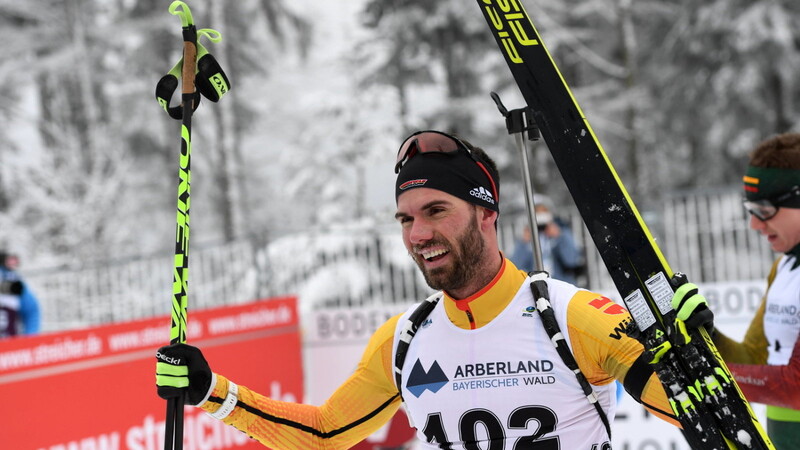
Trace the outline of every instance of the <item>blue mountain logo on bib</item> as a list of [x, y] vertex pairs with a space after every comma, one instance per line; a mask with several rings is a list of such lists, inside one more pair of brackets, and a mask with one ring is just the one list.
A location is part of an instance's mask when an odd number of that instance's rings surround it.
[[439, 365], [435, 360], [428, 372], [424, 368], [418, 358], [413, 367], [407, 382], [406, 387], [414, 396], [418, 398], [423, 394], [425, 390], [429, 390], [434, 393], [438, 392], [449, 380]]

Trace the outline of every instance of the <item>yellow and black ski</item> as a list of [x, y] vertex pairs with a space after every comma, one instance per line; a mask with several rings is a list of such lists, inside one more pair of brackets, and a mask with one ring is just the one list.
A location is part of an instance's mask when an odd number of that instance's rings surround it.
[[676, 322], [671, 300], [675, 288], [674, 275], [630, 197], [529, 17], [519, 0], [477, 0], [519, 88], [611, 276], [635, 322], [630, 334], [643, 343], [652, 366], [664, 386], [687, 442], [696, 449], [775, 449], [734, 380], [705, 329], [686, 329], [680, 321]]

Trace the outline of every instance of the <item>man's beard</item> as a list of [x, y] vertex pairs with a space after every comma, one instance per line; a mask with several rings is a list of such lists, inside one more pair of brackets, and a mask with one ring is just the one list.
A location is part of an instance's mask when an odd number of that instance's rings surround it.
[[432, 241], [425, 246], [440, 244], [447, 247], [452, 261], [449, 265], [426, 270], [422, 256], [417, 253], [413, 253], [414, 259], [421, 271], [427, 283], [432, 289], [448, 291], [456, 290], [466, 285], [482, 271], [481, 264], [486, 250], [486, 246], [477, 226], [476, 214], [473, 212], [470, 224], [461, 236], [456, 238], [456, 248], [451, 248], [448, 242]]

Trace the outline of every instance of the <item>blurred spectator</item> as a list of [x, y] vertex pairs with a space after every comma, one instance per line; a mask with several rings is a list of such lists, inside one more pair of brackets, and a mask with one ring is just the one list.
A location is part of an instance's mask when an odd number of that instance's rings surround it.
[[41, 320], [38, 300], [16, 271], [19, 265], [19, 259], [17, 255], [0, 250], [0, 338], [18, 335], [29, 335], [39, 333]]
[[[585, 267], [585, 262], [581, 251], [576, 244], [569, 227], [560, 219], [553, 215], [548, 205], [549, 200], [542, 198], [535, 198], [535, 212], [544, 268], [552, 278], [560, 279], [578, 285], [578, 276], [582, 274]], [[534, 269], [534, 260], [531, 242], [532, 234], [530, 228], [527, 224], [523, 229], [521, 237], [517, 240], [511, 259], [518, 268], [529, 272]], [[617, 390], [616, 395], [618, 404], [624, 397], [624, 388], [621, 382], [616, 381]]]
[[[585, 267], [582, 253], [576, 244], [570, 229], [563, 221], [553, 215], [548, 205], [538, 201], [535, 208], [536, 218], [544, 268], [552, 278], [558, 279], [577, 285], [577, 277]], [[512, 255], [510, 259], [518, 268], [529, 272], [534, 269], [534, 261], [531, 242], [531, 232], [530, 227], [526, 225], [520, 238], [517, 242]]]

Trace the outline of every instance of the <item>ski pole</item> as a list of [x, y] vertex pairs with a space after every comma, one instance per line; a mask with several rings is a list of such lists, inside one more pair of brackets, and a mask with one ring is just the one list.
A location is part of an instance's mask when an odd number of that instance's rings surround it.
[[489, 93], [506, 121], [506, 126], [509, 134], [514, 136], [516, 145], [521, 159], [522, 178], [524, 183], [525, 202], [528, 215], [529, 226], [531, 231], [531, 241], [534, 260], [534, 271], [544, 271], [544, 267], [541, 248], [538, 234], [538, 225], [535, 214], [535, 202], [529, 165], [527, 144], [524, 133], [528, 132], [528, 139], [534, 141], [539, 139], [539, 131], [533, 119], [530, 107], [521, 108], [508, 111], [503, 104], [496, 92]]
[[[196, 30], [188, 4], [177, 0], [169, 6], [169, 13], [180, 17], [182, 25], [183, 46], [182, 59], [158, 83], [156, 90], [156, 99], [162, 107], [173, 119], [181, 120], [181, 145], [179, 161], [179, 179], [177, 197], [177, 207], [171, 317], [170, 344], [185, 343], [186, 339], [188, 295], [189, 225], [191, 170], [191, 137], [192, 115], [200, 103], [201, 95], [216, 103], [230, 88], [230, 81], [214, 58], [198, 41], [198, 35], [207, 37], [213, 42], [217, 42], [222, 38], [217, 31], [209, 29]], [[181, 450], [183, 446], [183, 432], [185, 392], [167, 401], [164, 449], [169, 450]], [[181, 107], [170, 107], [170, 98], [181, 80]]]
[[[181, 147], [179, 161], [179, 182], [177, 203], [176, 241], [174, 257], [173, 288], [170, 340], [171, 344], [186, 342], [188, 270], [189, 211], [190, 203], [191, 121], [195, 105], [195, 78], [197, 47], [197, 34], [188, 4], [175, 0], [169, 7], [169, 12], [181, 18], [184, 44], [183, 51], [183, 62], [181, 70], [181, 94], [182, 108]], [[183, 445], [183, 416], [185, 400], [185, 393], [169, 400], [167, 405], [165, 437], [165, 450], [181, 450]]]
[[574, 356], [565, 341], [551, 304], [547, 284], [542, 276], [544, 271], [543, 259], [538, 234], [538, 225], [535, 215], [535, 202], [533, 192], [533, 180], [530, 173], [527, 144], [524, 133], [528, 132], [528, 140], [535, 141], [540, 137], [538, 128], [533, 118], [531, 107], [520, 108], [508, 111], [502, 103], [497, 93], [491, 92], [491, 96], [499, 110], [506, 120], [506, 126], [509, 134], [514, 136], [516, 145], [519, 152], [525, 189], [524, 189], [534, 257], [534, 272], [537, 272], [530, 285], [536, 307], [541, 316], [542, 323], [557, 352], [566, 366], [574, 373], [583, 393], [596, 410], [606, 430], [609, 440], [611, 439], [611, 429], [609, 420], [599, 401], [597, 395], [586, 377], [581, 371]]

